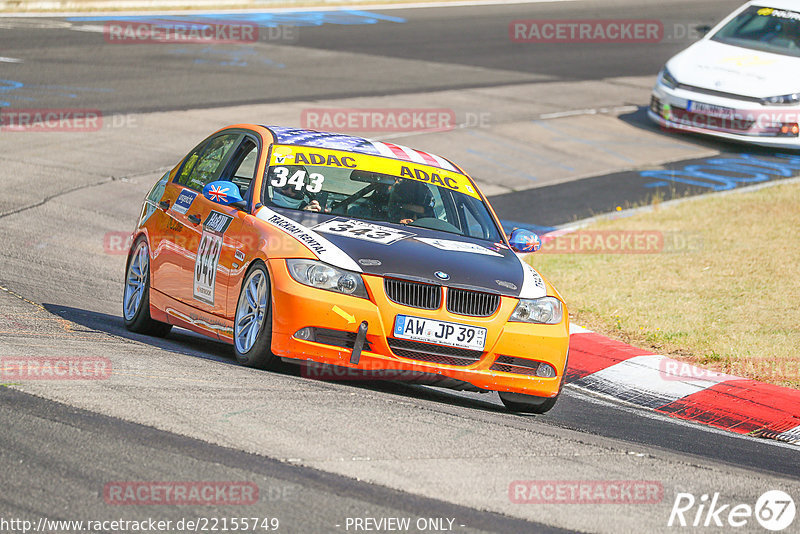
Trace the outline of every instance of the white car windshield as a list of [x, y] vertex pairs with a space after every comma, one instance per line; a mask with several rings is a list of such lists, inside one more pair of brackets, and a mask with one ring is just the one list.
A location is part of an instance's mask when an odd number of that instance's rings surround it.
[[483, 202], [474, 196], [469, 195], [430, 183], [366, 170], [313, 165], [279, 164], [270, 166], [267, 171], [265, 199], [277, 207], [301, 210], [310, 210], [368, 220], [401, 224], [443, 231], [469, 237], [498, 242], [502, 240], [497, 227]]
[[712, 40], [732, 45], [763, 51], [792, 56], [800, 57], [800, 12], [784, 10], [761, 6], [751, 6], [729, 22], [711, 37]]

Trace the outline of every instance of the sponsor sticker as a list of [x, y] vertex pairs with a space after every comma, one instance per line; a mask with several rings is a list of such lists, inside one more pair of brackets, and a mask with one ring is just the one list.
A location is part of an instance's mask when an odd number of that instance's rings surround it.
[[216, 211], [212, 211], [205, 220], [203, 224], [204, 231], [215, 233], [221, 235], [226, 231], [234, 217]]
[[437, 167], [411, 161], [399, 160], [394, 158], [319, 148], [275, 145], [270, 158], [270, 165], [306, 165], [342, 168], [359, 169], [423, 182], [460, 192], [477, 199], [480, 197], [467, 177], [461, 174]]
[[416, 237], [417, 240], [439, 249], [448, 251], [469, 253], [502, 257], [502, 255], [483, 246], [476, 244], [467, 242], [430, 238]]
[[216, 274], [220, 256], [223, 246], [223, 235], [234, 218], [220, 212], [212, 211], [203, 223], [203, 231], [196, 257], [193, 290], [193, 298], [214, 306]]
[[186, 213], [196, 197], [198, 193], [196, 191], [188, 190], [183, 190], [180, 194], [174, 205], [172, 207], [173, 211], [182, 214], [186, 214]]
[[367, 222], [338, 217], [324, 222], [313, 227], [315, 230], [331, 234], [373, 242], [388, 245], [411, 236], [416, 235], [411, 233]]
[[361, 268], [353, 259], [322, 236], [309, 228], [264, 206], [259, 209], [256, 216], [289, 235], [304, 245], [317, 256], [320, 260], [338, 267], [352, 271], [361, 272]]
[[531, 265], [520, 259], [524, 274], [522, 286], [519, 297], [522, 298], [539, 298], [546, 295], [546, 287], [542, 278], [536, 270]]
[[763, 8], [759, 10], [758, 9], [757, 14], [763, 16], [769, 16], [791, 20], [800, 21], [800, 13], [792, 11], [783, 10], [771, 8]]

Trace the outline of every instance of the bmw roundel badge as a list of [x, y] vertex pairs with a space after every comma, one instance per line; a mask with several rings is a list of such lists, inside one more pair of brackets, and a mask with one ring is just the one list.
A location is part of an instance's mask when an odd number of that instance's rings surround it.
[[450, 275], [445, 272], [441, 271], [437, 271], [434, 273], [436, 277], [442, 280], [448, 280], [450, 277]]

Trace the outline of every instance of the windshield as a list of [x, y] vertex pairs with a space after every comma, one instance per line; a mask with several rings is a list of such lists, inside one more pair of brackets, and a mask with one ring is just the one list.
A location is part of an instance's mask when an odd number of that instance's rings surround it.
[[333, 150], [276, 145], [271, 156], [265, 183], [265, 200], [277, 207], [290, 209], [316, 211], [372, 221], [394, 223], [432, 229], [495, 242], [502, 241], [499, 231], [482, 200], [464, 175], [424, 165], [373, 156]]
[[796, 12], [765, 7], [751, 6], [733, 19], [717, 32], [711, 39], [722, 43], [785, 55], [800, 57], [800, 13]]

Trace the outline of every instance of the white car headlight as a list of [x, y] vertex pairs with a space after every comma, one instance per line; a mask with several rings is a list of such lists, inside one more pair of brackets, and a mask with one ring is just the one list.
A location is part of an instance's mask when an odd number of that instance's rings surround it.
[[293, 279], [300, 283], [308, 286], [363, 298], [369, 298], [362, 278], [359, 274], [337, 268], [316, 260], [296, 259], [286, 259], [289, 272]]
[[791, 105], [800, 103], [800, 93], [795, 93], [791, 94], [783, 95], [764, 98], [761, 101], [762, 105]]
[[561, 301], [553, 297], [544, 297], [536, 299], [520, 299], [516, 307], [509, 320], [513, 322], [521, 322], [547, 324], [557, 324], [561, 322], [563, 313], [563, 307]]
[[664, 67], [659, 74], [658, 81], [663, 85], [671, 89], [675, 89], [680, 85], [678, 81], [674, 78], [668, 69]]

